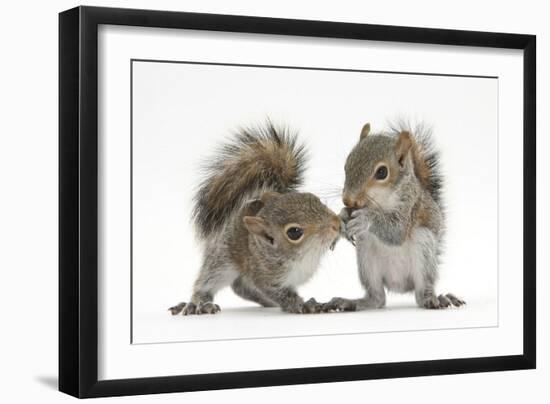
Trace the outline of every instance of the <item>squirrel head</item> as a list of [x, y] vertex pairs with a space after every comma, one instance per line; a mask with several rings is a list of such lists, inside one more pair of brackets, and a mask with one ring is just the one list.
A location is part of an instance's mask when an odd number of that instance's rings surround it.
[[339, 236], [341, 223], [340, 218], [320, 201], [318, 197], [310, 193], [288, 193], [266, 192], [258, 199], [250, 202], [243, 218], [244, 226], [257, 243], [265, 250], [276, 250], [287, 257], [295, 256], [307, 248], [318, 248], [320, 253], [328, 248]]
[[412, 157], [414, 143], [414, 139], [408, 131], [401, 131], [397, 136], [382, 134], [370, 134], [370, 124], [367, 123], [362, 129], [359, 141], [348, 156], [345, 166], [345, 182], [343, 196], [344, 205], [351, 209], [360, 209], [366, 207], [376, 207], [390, 210], [399, 200], [399, 196], [396, 190], [396, 186], [404, 176], [414, 172]]

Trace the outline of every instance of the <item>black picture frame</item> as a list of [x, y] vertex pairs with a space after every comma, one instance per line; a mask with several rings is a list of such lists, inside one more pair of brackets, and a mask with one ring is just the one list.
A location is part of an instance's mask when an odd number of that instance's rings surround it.
[[[78, 7], [60, 13], [59, 18], [59, 390], [79, 398], [283, 385], [494, 371], [536, 368], [536, 53], [536, 36], [528, 35], [403, 27], [318, 21], [111, 8]], [[523, 97], [523, 210], [524, 227], [523, 242], [523, 355], [506, 356], [290, 369], [98, 381], [98, 145], [97, 138], [98, 122], [98, 28], [100, 24], [285, 35], [447, 45], [518, 49], [523, 50], [524, 82]]]

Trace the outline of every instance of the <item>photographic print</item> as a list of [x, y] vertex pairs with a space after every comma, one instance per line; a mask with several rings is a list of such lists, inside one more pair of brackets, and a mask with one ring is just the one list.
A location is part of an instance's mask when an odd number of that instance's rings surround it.
[[252, 66], [178, 61], [132, 60], [132, 343], [174, 342], [486, 327], [498, 326], [497, 150], [498, 78], [272, 66]]
[[89, 397], [251, 387], [535, 368], [535, 177], [535, 36], [526, 35], [175, 12], [79, 7], [60, 13], [59, 74], [60, 144], [59, 390], [78, 397]]

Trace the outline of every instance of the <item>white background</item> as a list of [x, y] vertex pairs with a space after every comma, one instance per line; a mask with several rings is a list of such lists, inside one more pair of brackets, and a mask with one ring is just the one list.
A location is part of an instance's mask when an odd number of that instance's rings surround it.
[[[133, 125], [133, 287], [134, 343], [143, 343], [263, 337], [492, 326], [497, 326], [497, 78], [482, 78], [228, 66], [216, 66], [135, 61], [133, 65], [134, 120]], [[324, 315], [307, 318], [283, 314], [277, 308], [268, 314], [256, 304], [239, 299], [228, 287], [215, 298], [223, 310], [218, 316], [198, 319], [169, 316], [165, 308], [189, 298], [203, 255], [190, 222], [193, 192], [200, 181], [199, 166], [240, 125], [263, 123], [268, 114], [277, 123], [284, 123], [299, 131], [299, 139], [306, 145], [310, 158], [302, 189], [315, 193], [335, 212], [340, 212], [345, 158], [359, 138], [360, 129], [368, 118], [374, 132], [385, 129], [387, 119], [405, 116], [412, 120], [423, 120], [434, 127], [434, 142], [440, 151], [444, 175], [447, 234], [437, 290], [454, 292], [467, 300], [468, 306], [459, 311], [429, 312], [417, 307], [412, 293], [402, 296], [389, 293], [386, 313], [350, 315]], [[300, 289], [302, 296], [327, 301], [334, 296], [360, 297], [363, 293], [358, 278], [354, 247], [344, 241], [325, 256], [314, 278]], [[120, 136], [121, 131], [107, 132], [103, 136]]]
[[[37, 400], [44, 402], [62, 402], [70, 400], [54, 390], [57, 358], [57, 62], [57, 12], [76, 5], [69, 1], [61, 1], [56, 4], [28, 3], [3, 9], [3, 13], [8, 17], [1, 29], [5, 55], [2, 66], [3, 98], [1, 163], [3, 188], [2, 211], [2, 268], [6, 278], [2, 284], [2, 297], [4, 320], [1, 349], [2, 361], [3, 398], [10, 403]], [[321, 402], [330, 402], [342, 396], [381, 400], [385, 399], [424, 402], [427, 390], [433, 394], [433, 399], [455, 402], [484, 399], [514, 401], [547, 394], [541, 382], [550, 376], [548, 349], [544, 342], [548, 340], [547, 306], [548, 275], [539, 270], [539, 342], [539, 369], [535, 371], [497, 373], [288, 387], [112, 399], [116, 401], [139, 402], [180, 402], [183, 398], [190, 402], [207, 402], [229, 400], [278, 402], [285, 400], [315, 399]], [[452, 28], [536, 33], [538, 37], [538, 71], [549, 70], [548, 50], [550, 30], [547, 26], [542, 3], [527, 1], [513, 7], [494, 2], [482, 3], [465, 1], [452, 6], [435, 2], [389, 2], [377, 4], [375, 8], [364, 5], [340, 2], [332, 7], [318, 4], [282, 2], [260, 5], [252, 1], [216, 2], [182, 2], [158, 1], [153, 7], [158, 8], [259, 15]], [[542, 152], [549, 146], [547, 139], [539, 136], [539, 207], [549, 204], [548, 189], [544, 187], [550, 167]], [[548, 214], [539, 208], [539, 268], [547, 266], [549, 257], [544, 248], [548, 243]], [[539, 75], [539, 113], [548, 109], [548, 78]], [[92, 2], [97, 5], [152, 7], [149, 2], [131, 1]], [[548, 119], [539, 114], [538, 133], [549, 132]]]

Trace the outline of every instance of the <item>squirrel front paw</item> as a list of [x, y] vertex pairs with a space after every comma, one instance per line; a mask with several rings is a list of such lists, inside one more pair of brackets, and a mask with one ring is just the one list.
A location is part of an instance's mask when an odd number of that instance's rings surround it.
[[341, 209], [338, 215], [343, 222], [346, 223], [348, 222], [351, 217], [352, 209], [347, 207], [345, 207]]
[[191, 302], [187, 303], [182, 302], [175, 306], [168, 308], [172, 315], [177, 315], [181, 313], [183, 316], [197, 314], [195, 315], [206, 314], [216, 314], [221, 310], [219, 305], [215, 304], [212, 302], [200, 302], [199, 304], [195, 304]]
[[367, 213], [366, 209], [359, 209], [352, 212], [349, 220], [345, 223], [346, 235], [348, 239], [355, 240], [363, 235], [368, 230], [370, 223]]
[[297, 301], [286, 305], [281, 308], [284, 312], [296, 314], [314, 314], [322, 312], [322, 304], [318, 302], [313, 298], [311, 298], [305, 302]]
[[355, 300], [337, 297], [333, 297], [328, 303], [323, 304], [322, 311], [325, 312], [334, 312], [353, 311], [357, 311], [357, 305]]
[[321, 313], [323, 305], [315, 300], [314, 298], [310, 298], [309, 300], [305, 302], [302, 308], [302, 313], [305, 314], [312, 314]]
[[347, 224], [348, 222], [351, 218], [351, 214], [352, 210], [349, 208], [345, 207], [343, 208], [342, 208], [338, 216], [341, 220], [342, 224], [341, 225], [341, 233], [340, 235], [346, 239], [355, 246], [355, 240], [348, 234], [347, 229]]

